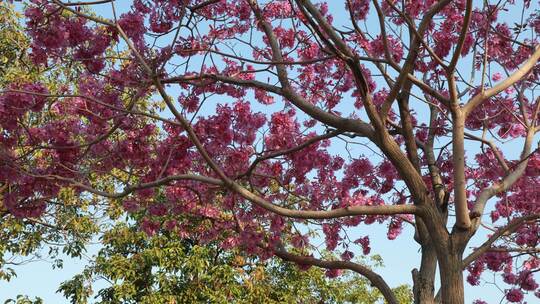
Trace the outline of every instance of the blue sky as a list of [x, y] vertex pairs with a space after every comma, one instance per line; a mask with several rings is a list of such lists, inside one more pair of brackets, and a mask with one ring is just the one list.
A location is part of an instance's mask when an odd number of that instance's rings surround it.
[[[0, 281], [0, 303], [9, 298], [13, 298], [19, 294], [25, 294], [32, 297], [38, 296], [44, 299], [46, 303], [68, 303], [63, 297], [55, 292], [59, 284], [81, 271], [86, 263], [84, 259], [71, 259], [66, 257], [63, 269], [52, 269], [51, 263], [44, 261], [37, 262], [15, 267], [18, 276], [10, 282]], [[411, 270], [419, 265], [419, 247], [412, 237], [415, 231], [406, 225], [403, 234], [393, 241], [386, 240], [386, 225], [363, 225], [351, 231], [352, 236], [359, 236], [370, 235], [372, 243], [372, 252], [382, 256], [385, 266], [378, 271], [392, 287], [405, 283], [412, 284]], [[469, 303], [478, 298], [482, 298], [490, 303], [499, 303], [503, 295], [496, 285], [483, 281], [479, 287], [473, 287], [466, 284], [466, 302]], [[329, 1], [331, 11], [337, 21], [348, 21], [348, 14], [344, 8], [343, 1]], [[514, 155], [518, 154], [520, 150], [519, 142], [505, 145], [504, 150]], [[486, 232], [481, 230], [470, 245], [472, 247], [479, 244], [484, 240]], [[116, 1], [116, 6], [119, 14], [127, 9], [130, 1]], [[97, 9], [98, 13], [106, 16], [110, 15], [109, 5], [101, 5]], [[378, 25], [375, 18], [370, 18], [366, 27], [378, 29]], [[471, 63], [472, 62], [465, 60], [460, 63], [460, 67], [469, 72]], [[93, 246], [87, 254], [92, 255], [97, 251], [99, 247]], [[340, 153], [338, 145], [331, 148], [335, 153]], [[477, 150], [476, 146], [468, 146], [469, 151]], [[491, 280], [490, 273], [485, 278]]]

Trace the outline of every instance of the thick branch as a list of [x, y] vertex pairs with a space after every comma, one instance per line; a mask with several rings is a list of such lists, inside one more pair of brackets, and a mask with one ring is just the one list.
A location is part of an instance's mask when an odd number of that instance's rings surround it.
[[[418, 154], [416, 142], [416, 137], [413, 128], [411, 115], [409, 107], [408, 97], [409, 92], [405, 91], [398, 97], [398, 103], [400, 114], [401, 124], [403, 128], [403, 134], [408, 155], [411, 162], [418, 172], [420, 172], [420, 162]], [[412, 83], [408, 82], [405, 89], [410, 90]]]
[[462, 27], [458, 42], [455, 49], [451, 60], [447, 70], [448, 74], [452, 75], [456, 67], [459, 57], [461, 54], [467, 34], [472, 14], [472, 0], [467, 0], [466, 5], [466, 9]]
[[183, 174], [170, 176], [150, 182], [126, 187], [122, 192], [111, 193], [99, 190], [79, 182], [73, 179], [55, 175], [39, 176], [34, 177], [63, 181], [88, 192], [104, 197], [111, 198], [121, 198], [139, 190], [148, 189], [170, 184], [171, 182], [185, 180], [202, 182], [208, 184], [231, 188], [243, 197], [253, 202], [260, 207], [269, 211], [285, 217], [304, 219], [330, 219], [350, 216], [369, 215], [386, 215], [409, 214], [420, 214], [422, 210], [418, 207], [413, 205], [388, 205], [366, 206], [354, 206], [322, 211], [316, 210], [293, 210], [276, 205], [253, 193], [235, 183], [228, 185], [223, 181], [219, 179], [193, 174]]
[[298, 264], [311, 265], [329, 269], [346, 269], [351, 270], [367, 278], [373, 286], [375, 286], [382, 294], [388, 303], [393, 304], [397, 304], [399, 303], [395, 296], [395, 294], [382, 277], [370, 269], [366, 267], [356, 263], [345, 261], [331, 261], [323, 260], [308, 256], [301, 256], [289, 253], [282, 248], [274, 253], [284, 260], [294, 262]]
[[[510, 188], [524, 173], [528, 163], [528, 156], [530, 153], [534, 136], [534, 130], [529, 130], [527, 135], [521, 155], [519, 165], [500, 182], [496, 183], [489, 187], [484, 189], [476, 199], [475, 205], [473, 210], [475, 214], [482, 214], [485, 208], [485, 206], [488, 200], [497, 194]], [[477, 217], [476, 221], [475, 226], [478, 227], [481, 219]]]
[[[398, 67], [397, 63], [394, 61], [390, 53], [386, 31], [384, 14], [383, 13], [379, 5], [378, 0], [374, 0], [372, 1], [377, 13], [381, 35], [383, 37], [381, 37], [383, 44], [384, 54], [387, 61], [389, 61], [390, 65], [397, 67]], [[355, 17], [351, 15], [351, 19]], [[353, 8], [349, 8], [350, 10]], [[351, 13], [352, 15], [352, 10]]]
[[443, 208], [444, 200], [446, 195], [446, 191], [439, 167], [437, 166], [436, 159], [434, 151], [434, 142], [436, 135], [437, 125], [437, 118], [439, 111], [437, 107], [430, 105], [430, 118], [428, 138], [427, 139], [424, 146], [424, 152], [430, 175], [432, 183], [432, 187], [435, 194], [435, 198], [438, 206]]
[[336, 45], [336, 46], [343, 55], [343, 59], [349, 67], [354, 77], [359, 92], [362, 98], [368, 116], [375, 129], [375, 135], [370, 138], [383, 152], [391, 161], [409, 188], [413, 196], [416, 203], [423, 204], [430, 200], [428, 192], [420, 174], [417, 172], [415, 167], [404, 154], [397, 143], [389, 134], [385, 124], [385, 120], [381, 119], [376, 107], [372, 101], [372, 97], [369, 91], [367, 83], [357, 57], [347, 46], [345, 42], [339, 37], [332, 27], [316, 7], [308, 0], [297, 0], [298, 3], [306, 8], [312, 18], [316, 20], [318, 24], [324, 32]]
[[517, 70], [507, 78], [496, 85], [490, 89], [484, 90], [479, 93], [472, 98], [463, 108], [465, 116], [466, 117], [479, 105], [485, 100], [501, 92], [509, 87], [513, 85], [520, 80], [530, 72], [534, 67], [537, 63], [540, 58], [540, 45], [538, 45], [530, 58]]
[[433, 17], [448, 4], [452, 1], [450, 0], [442, 0], [433, 5], [428, 12], [427, 11], [418, 28], [418, 36], [414, 35], [409, 49], [409, 53], [393, 87], [391, 89], [380, 110], [381, 115], [384, 121], [394, 101], [398, 95], [404, 83], [407, 79], [407, 75], [410, 74], [414, 67], [414, 64], [417, 58], [421, 39], [418, 37], [422, 37], [430, 24]]
[[455, 226], [462, 229], [468, 229], [471, 225], [467, 201], [466, 190], [465, 165], [464, 136], [464, 116], [461, 110], [457, 104], [453, 104], [454, 108], [452, 112], [453, 122], [452, 139], [453, 137], [452, 145], [453, 147], [452, 156], [454, 168], [453, 172], [454, 180], [454, 201], [456, 216]]
[[343, 118], [331, 113], [327, 112], [312, 104], [296, 93], [291, 89], [285, 89], [256, 80], [252, 80], [242, 79], [234, 77], [216, 74], [201, 74], [196, 76], [174, 77], [164, 79], [161, 83], [180, 83], [206, 79], [210, 79], [240, 86], [245, 87], [262, 89], [262, 90], [282, 96], [288, 100], [311, 117], [321, 122], [339, 130], [346, 132], [352, 132], [361, 136], [373, 138], [373, 128], [365, 122], [359, 119]]
[[540, 214], [534, 214], [515, 219], [511, 221], [505, 226], [501, 228], [496, 232], [492, 236], [473, 252], [463, 260], [463, 269], [464, 269], [479, 257], [491, 248], [491, 245], [502, 236], [511, 233], [515, 231], [527, 222], [536, 220], [540, 218]]

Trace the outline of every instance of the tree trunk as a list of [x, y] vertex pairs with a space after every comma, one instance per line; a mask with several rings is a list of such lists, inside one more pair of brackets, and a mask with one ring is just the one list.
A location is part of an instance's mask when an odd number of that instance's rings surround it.
[[462, 265], [462, 253], [451, 253], [444, 257], [439, 257], [441, 287], [441, 304], [464, 304], [464, 287]]
[[422, 246], [422, 259], [420, 269], [421, 271], [413, 270], [413, 279], [414, 285], [413, 289], [414, 297], [414, 304], [434, 304], [434, 283], [435, 275], [436, 271], [437, 259], [435, 251], [430, 244], [426, 246]]

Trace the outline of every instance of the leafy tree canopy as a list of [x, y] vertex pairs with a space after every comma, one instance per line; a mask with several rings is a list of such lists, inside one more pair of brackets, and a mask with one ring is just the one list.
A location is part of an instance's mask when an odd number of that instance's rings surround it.
[[[264, 261], [245, 256], [241, 251], [225, 251], [219, 247], [217, 242], [201, 244], [194, 240], [182, 238], [176, 231], [161, 230], [151, 237], [140, 231], [139, 226], [141, 218], [140, 214], [129, 219], [128, 223], [120, 223], [110, 230], [104, 233], [101, 239], [103, 247], [93, 261], [82, 273], [63, 283], [59, 290], [74, 303], [85, 303], [94, 296], [98, 299], [96, 303], [287, 303], [375, 303], [383, 298], [379, 291], [372, 288], [367, 280], [349, 272], [342, 277], [334, 279], [326, 278], [324, 270], [317, 268], [301, 270], [293, 264], [284, 262], [276, 258]], [[401, 303], [410, 303], [412, 294], [409, 288], [402, 286], [396, 289]], [[95, 291], [96, 280], [108, 286]]]
[[[35, 77], [14, 77], [1, 85], [0, 102], [0, 180], [4, 213], [17, 219], [34, 219], [65, 203], [61, 199], [66, 193], [93, 206], [107, 206], [106, 213], [141, 212], [140, 229], [151, 236], [163, 230], [180, 231], [182, 238], [226, 250], [225, 259], [238, 252], [259, 264], [276, 256], [304, 267], [319, 266], [329, 278], [350, 270], [366, 278], [391, 303], [398, 303], [396, 292], [372, 269], [354, 259], [371, 253], [369, 224], [387, 227], [389, 240], [394, 240], [410, 224], [416, 232], [408, 237], [422, 248], [412, 280], [415, 303], [464, 304], [464, 270], [469, 284], [478, 285], [485, 270], [493, 271], [504, 281], [503, 298], [514, 303], [524, 302], [526, 295], [539, 297], [540, 193], [538, 139], [540, 103], [536, 92], [540, 77], [540, 14], [537, 2], [452, 0], [431, 1], [351, 0], [336, 1], [284, 0], [156, 0], [67, 2], [60, 0], [29, 0], [24, 10], [25, 28], [31, 64], [41, 72]], [[317, 235], [323, 236], [328, 257], [320, 253]], [[9, 47], [6, 53], [13, 58], [20, 52]], [[440, 292], [434, 286], [438, 275]]]

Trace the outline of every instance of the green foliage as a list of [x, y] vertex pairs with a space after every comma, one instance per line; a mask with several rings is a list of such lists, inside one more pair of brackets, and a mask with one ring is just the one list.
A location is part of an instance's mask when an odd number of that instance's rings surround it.
[[18, 23], [21, 17], [20, 13], [15, 10], [13, 6], [5, 1], [0, 2], [0, 88], [3, 88], [6, 84], [14, 82], [21, 82], [34, 80], [40, 76], [38, 69], [30, 63], [27, 52], [29, 44], [28, 38], [25, 35], [21, 25]]
[[0, 5], [0, 87], [13, 80], [20, 71], [19, 67], [24, 61], [20, 59], [25, 56], [25, 50], [27, 46], [27, 40], [17, 21], [20, 16], [16, 13], [11, 5], [3, 1]]
[[58, 88], [75, 82], [83, 70], [82, 66], [79, 64], [63, 62], [52, 64], [46, 68], [40, 68], [32, 63], [29, 56], [30, 42], [20, 23], [22, 17], [21, 12], [17, 11], [12, 4], [5, 1], [0, 1], [0, 89], [4, 89], [9, 84], [30, 82], [34, 82], [38, 81], [46, 85], [51, 92], [57, 91]]
[[[138, 230], [138, 218], [130, 217], [127, 221], [118, 223], [115, 227], [103, 234], [101, 241], [103, 246], [91, 264], [80, 274], [60, 286], [59, 291], [73, 303], [88, 303], [93, 294], [92, 289], [98, 279], [107, 282], [107, 286], [95, 292], [96, 303], [276, 303], [376, 303], [382, 300], [380, 293], [371, 287], [366, 280], [353, 273], [347, 273], [339, 279], [328, 279], [322, 269], [313, 267], [306, 271], [299, 270], [294, 264], [286, 263], [277, 258], [262, 261], [247, 257], [238, 252], [224, 251], [215, 243], [201, 244], [193, 240], [179, 238], [177, 232], [163, 230], [151, 238]], [[397, 290], [402, 303], [412, 302], [410, 289], [406, 286], [401, 286]]]
[[17, 299], [9, 299], [4, 302], [4, 304], [42, 304], [44, 303], [42, 299], [38, 297], [37, 297], [34, 299], [32, 299], [26, 296], [22, 295], [19, 295], [15, 298]]

